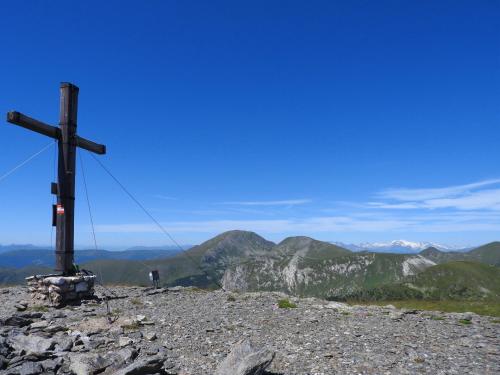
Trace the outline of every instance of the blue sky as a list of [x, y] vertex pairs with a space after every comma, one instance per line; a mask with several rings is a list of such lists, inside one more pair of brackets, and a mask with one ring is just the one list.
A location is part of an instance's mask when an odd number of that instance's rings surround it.
[[[197, 243], [227, 229], [251, 229], [274, 241], [290, 235], [307, 235], [325, 240], [351, 242], [382, 241], [399, 238], [471, 245], [500, 239], [500, 3], [486, 1], [306, 1], [217, 1], [79, 2], [3, 1], [0, 7], [2, 13], [0, 75], [0, 109], [4, 112], [15, 109], [55, 125], [58, 118], [58, 85], [63, 80], [80, 86], [79, 135], [107, 144], [109, 154], [100, 158], [174, 236], [180, 243]], [[50, 183], [53, 178], [53, 148], [0, 182], [0, 243], [50, 243]], [[102, 247], [170, 244], [146, 216], [130, 201], [87, 154], [83, 154], [99, 243]], [[0, 128], [0, 175], [51, 142], [42, 136], [5, 123]], [[82, 247], [92, 243], [81, 175], [77, 176], [77, 244]]]

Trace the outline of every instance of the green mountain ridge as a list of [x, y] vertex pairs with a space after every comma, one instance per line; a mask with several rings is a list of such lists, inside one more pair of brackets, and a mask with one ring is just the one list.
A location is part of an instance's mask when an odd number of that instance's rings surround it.
[[500, 301], [500, 270], [497, 266], [471, 261], [453, 261], [432, 266], [417, 274], [406, 278], [401, 283], [384, 284], [371, 288], [360, 290], [345, 296], [345, 299], [370, 301], [381, 300], [419, 299], [442, 300], [491, 300]]
[[448, 252], [444, 252], [432, 247], [426, 249], [420, 252], [419, 254], [430, 260], [434, 261], [436, 263], [441, 263], [460, 260], [480, 262], [496, 266], [500, 266], [500, 242], [493, 242], [488, 244], [487, 244], [471, 250], [467, 252], [456, 252], [452, 251]]
[[[150, 285], [148, 274], [153, 269], [160, 271], [161, 284], [168, 286], [180, 285], [207, 288], [217, 288], [221, 285], [228, 290], [255, 291], [280, 291], [295, 295], [337, 299], [409, 296], [413, 298], [439, 298], [446, 296], [465, 298], [472, 296], [476, 298], [497, 298], [496, 287], [487, 288], [487, 282], [475, 275], [482, 273], [489, 275], [496, 270], [500, 255], [500, 242], [491, 243], [465, 253], [452, 252], [448, 253], [432, 248], [427, 249], [418, 254], [404, 254], [353, 252], [333, 244], [302, 236], [290, 237], [276, 244], [252, 232], [234, 230], [223, 233], [184, 252], [168, 258], [144, 260], [122, 260], [118, 259], [96, 260], [82, 264], [82, 268], [93, 270], [105, 284]], [[47, 269], [0, 269], [0, 283], [19, 283], [29, 274], [51, 272]], [[480, 286], [484, 289], [464, 288], [467, 280]], [[461, 267], [450, 265], [458, 261], [475, 264]], [[450, 283], [444, 281], [457, 279], [466, 281]], [[497, 279], [490, 277], [490, 283], [496, 284]], [[454, 290], [452, 285], [458, 285]]]

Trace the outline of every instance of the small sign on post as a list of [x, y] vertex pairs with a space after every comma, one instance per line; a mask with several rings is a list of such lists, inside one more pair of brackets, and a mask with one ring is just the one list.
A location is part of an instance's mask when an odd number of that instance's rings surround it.
[[63, 206], [59, 204], [58, 204], [56, 209], [57, 215], [64, 215], [65, 211]]
[[150, 281], [152, 282], [153, 287], [157, 289], [160, 287], [159, 283], [160, 281], [159, 274], [158, 270], [152, 270], [149, 274]]

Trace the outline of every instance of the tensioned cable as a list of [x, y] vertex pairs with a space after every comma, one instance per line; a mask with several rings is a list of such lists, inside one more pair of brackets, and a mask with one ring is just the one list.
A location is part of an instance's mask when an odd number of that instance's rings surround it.
[[[93, 238], [96, 252], [98, 248], [97, 241], [95, 231], [93, 216], [91, 208], [90, 200], [88, 190], [82, 155], [78, 154], [84, 184], [86, 199], [92, 231]], [[99, 283], [104, 289], [112, 294], [117, 297], [116, 293], [104, 286], [102, 268], [99, 262], [98, 264], [100, 281]], [[108, 317], [108, 320], [111, 324], [111, 311], [109, 303], [109, 297], [104, 293]]]
[[130, 192], [111, 172], [100, 160], [91, 153], [90, 154], [92, 157], [103, 169], [121, 188], [143, 211], [158, 227], [175, 245], [186, 257], [192, 261], [194, 265], [198, 268], [221, 289], [224, 290], [223, 286], [214, 278], [208, 274], [208, 272], [201, 267], [195, 260], [190, 257], [184, 249], [170, 234], [150, 213]]
[[[82, 176], [83, 178], [86, 195], [87, 204], [88, 208], [92, 231], [95, 248], [97, 250], [98, 250], [97, 239], [96, 240], [95, 228], [90, 202], [86, 180], [85, 173], [83, 165], [83, 159], [81, 155], [79, 153], [79, 157], [82, 171]], [[141, 263], [147, 268], [151, 270], [152, 270], [152, 267], [151, 267], [145, 263], [140, 260], [137, 260]], [[100, 278], [101, 280], [101, 284], [104, 284], [102, 275], [102, 271], [100, 270], [101, 274]], [[100, 263], [99, 266], [100, 268]]]
[[[88, 188], [86, 180], [85, 170], [83, 164], [83, 157], [79, 154], [79, 158], [82, 171], [82, 175], [85, 189], [87, 205], [91, 224], [93, 239], [96, 251], [98, 250], [98, 246], [96, 237], [95, 228], [93, 217], [88, 190]], [[104, 287], [103, 275], [102, 271], [101, 266], [102, 265], [98, 264], [100, 275], [100, 282], [103, 287]], [[152, 270], [152, 267], [149, 266], [145, 263], [140, 260], [137, 260], [148, 269]]]
[[40, 150], [35, 153], [13, 168], [1, 176], [0, 177], [0, 182], [2, 181], [9, 176], [28, 163], [36, 157], [55, 144], [51, 142], [51, 143], [45, 146]]
[[[78, 153], [79, 160], [80, 162], [80, 166], [82, 171], [82, 175], [84, 184], [86, 199], [89, 216], [92, 230], [92, 234], [95, 248], [96, 252], [98, 249], [97, 241], [95, 232], [93, 216], [91, 208], [88, 190], [86, 179], [85, 170], [84, 168], [82, 156]], [[102, 283], [102, 272], [99, 273], [101, 273], [100, 277]]]

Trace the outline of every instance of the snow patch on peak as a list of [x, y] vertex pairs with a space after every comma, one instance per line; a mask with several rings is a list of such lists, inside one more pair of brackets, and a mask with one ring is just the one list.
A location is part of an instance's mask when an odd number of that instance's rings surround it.
[[333, 243], [337, 245], [341, 246], [353, 251], [368, 251], [381, 252], [404, 253], [417, 253], [430, 247], [433, 247], [441, 251], [464, 250], [463, 248], [430, 242], [415, 242], [401, 239], [399, 240], [395, 240], [388, 242], [366, 242], [358, 244], [345, 244], [337, 242]]
[[448, 247], [436, 243], [428, 242], [415, 242], [404, 240], [392, 240], [394, 241], [386, 242], [364, 243], [360, 244], [361, 247], [366, 248], [383, 248], [400, 247], [414, 250], [418, 251], [430, 247], [434, 247], [444, 249]]

